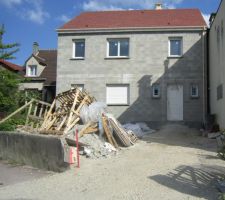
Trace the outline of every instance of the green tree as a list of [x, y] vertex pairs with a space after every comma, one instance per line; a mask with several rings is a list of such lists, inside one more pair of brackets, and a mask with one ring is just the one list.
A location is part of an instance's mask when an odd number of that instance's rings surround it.
[[15, 53], [18, 51], [19, 51], [19, 45], [18, 43], [6, 44], [3, 43], [3, 36], [5, 32], [5, 29], [3, 24], [0, 28], [0, 59], [6, 59], [4, 60], [12, 59], [16, 58], [12, 55]]
[[18, 86], [21, 81], [21, 78], [16, 74], [7, 70], [0, 70], [0, 112], [10, 113], [18, 107], [20, 93], [18, 89]]

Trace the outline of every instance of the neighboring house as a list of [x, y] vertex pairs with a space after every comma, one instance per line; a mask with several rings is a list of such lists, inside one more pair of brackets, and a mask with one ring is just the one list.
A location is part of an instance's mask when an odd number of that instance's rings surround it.
[[75, 86], [83, 87], [96, 97], [98, 101], [106, 102], [108, 106], [108, 110], [114, 114], [121, 122], [129, 122], [142, 121], [149, 122], [153, 125], [161, 124], [171, 121], [182, 121], [191, 125], [200, 125], [204, 122], [206, 113], [206, 94], [205, 90], [206, 74], [206, 39], [205, 35], [207, 27], [199, 9], [172, 9], [164, 10], [158, 5], [157, 10], [106, 11], [98, 12], [88, 12], [82, 13], [58, 29], [57, 93], [61, 92]]
[[225, 129], [225, 1], [223, 0], [220, 4], [219, 8], [216, 14], [212, 14], [210, 19], [209, 42], [209, 77], [210, 77], [209, 81], [210, 85], [209, 89], [210, 93], [210, 106], [211, 114], [215, 114], [217, 123], [220, 125], [220, 128]]
[[23, 67], [10, 62], [2, 59], [0, 59], [0, 69], [3, 70], [8, 70], [12, 72], [20, 74], [22, 73], [24, 69]]
[[42, 100], [49, 102], [52, 102], [55, 96], [56, 84], [56, 78], [57, 54], [57, 50], [47, 50], [39, 49], [39, 47], [38, 43], [34, 42], [33, 47], [33, 52], [31, 56], [26, 60], [25, 65], [25, 76], [27, 79], [27, 81], [21, 85], [20, 89], [23, 90], [35, 90], [39, 91], [42, 95]]

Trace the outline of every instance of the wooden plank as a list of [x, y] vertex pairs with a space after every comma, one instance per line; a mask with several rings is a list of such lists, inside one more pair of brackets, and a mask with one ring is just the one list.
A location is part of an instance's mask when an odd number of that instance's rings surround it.
[[45, 105], [49, 107], [52, 105], [46, 102], [34, 99], [35, 102]]
[[32, 115], [36, 116], [38, 107], [38, 103], [36, 101], [35, 103], [34, 114]]
[[91, 126], [91, 122], [87, 123], [79, 132], [79, 137], [81, 137], [85, 134], [85, 130], [89, 127]]
[[27, 126], [29, 122], [29, 118], [32, 108], [32, 104], [30, 104], [29, 108], [26, 119], [25, 126]]
[[17, 114], [23, 110], [35, 101], [34, 100], [33, 98], [32, 100], [18, 109], [5, 118], [0, 121], [0, 125], [1, 124], [12, 117]]
[[83, 134], [95, 133], [96, 132], [100, 130], [96, 127], [95, 128], [91, 127], [88, 127], [84, 132]]
[[64, 133], [66, 133], [73, 128], [80, 119], [79, 116], [69, 127], [64, 130]]
[[68, 119], [66, 127], [67, 129], [69, 127], [73, 114], [73, 112], [72, 112], [74, 109], [77, 102], [78, 94], [78, 92], [75, 96], [72, 107], [71, 107]]
[[41, 104], [41, 107], [39, 113], [39, 117], [43, 116], [42, 115], [43, 109], [43, 104]]
[[41, 127], [41, 129], [45, 127], [45, 125], [49, 119], [48, 119], [52, 113], [52, 111], [56, 103], [56, 99], [55, 99], [52, 104], [48, 112], [47, 113], [46, 117], [45, 117]]
[[67, 116], [64, 116], [64, 117], [61, 123], [57, 128], [58, 129], [55, 129], [59, 131], [62, 127], [66, 121], [67, 120]]
[[104, 117], [102, 117], [102, 121], [104, 130], [106, 134], [108, 140], [110, 144], [116, 147], [118, 147], [118, 144], [113, 142], [116, 141], [111, 138], [113, 137], [112, 134], [109, 129], [107, 123], [107, 119]]

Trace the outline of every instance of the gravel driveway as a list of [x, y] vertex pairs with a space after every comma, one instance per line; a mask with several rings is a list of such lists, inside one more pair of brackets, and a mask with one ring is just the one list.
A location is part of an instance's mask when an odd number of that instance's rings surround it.
[[187, 128], [180, 125], [169, 125], [155, 133], [145, 137], [132, 147], [120, 151], [118, 155], [107, 159], [92, 160], [83, 158], [81, 160], [81, 168], [79, 169], [72, 167], [72, 169], [60, 174], [56, 174], [41, 178], [3, 187], [0, 187], [0, 200], [28, 199], [49, 200], [75, 199], [82, 200], [109, 200], [158, 200], [169, 199], [173, 200], [178, 199], [217, 199], [218, 194], [215, 185], [215, 180], [225, 175], [225, 162], [217, 158], [216, 153], [216, 141], [201, 137], [197, 130]]

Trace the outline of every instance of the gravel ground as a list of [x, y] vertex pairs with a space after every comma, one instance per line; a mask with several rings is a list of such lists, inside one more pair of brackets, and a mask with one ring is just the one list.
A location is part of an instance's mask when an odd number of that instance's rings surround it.
[[91, 199], [102, 200], [156, 200], [169, 199], [173, 200], [192, 199], [217, 199], [218, 194], [214, 185], [216, 180], [225, 174], [225, 162], [216, 157], [216, 141], [205, 138], [199, 136], [200, 132], [178, 125], [168, 125], [161, 130], [145, 137], [132, 147], [126, 149], [122, 149], [117, 156], [105, 159], [96, 159], [96, 160], [81, 158], [81, 169], [73, 167], [64, 173], [51, 175], [40, 179], [28, 181], [4, 187], [0, 187], [0, 199], [3, 200], [27, 199], [32, 200], [36, 199], [40, 200], [44, 199], [49, 200], [76, 199], [87, 200]]

